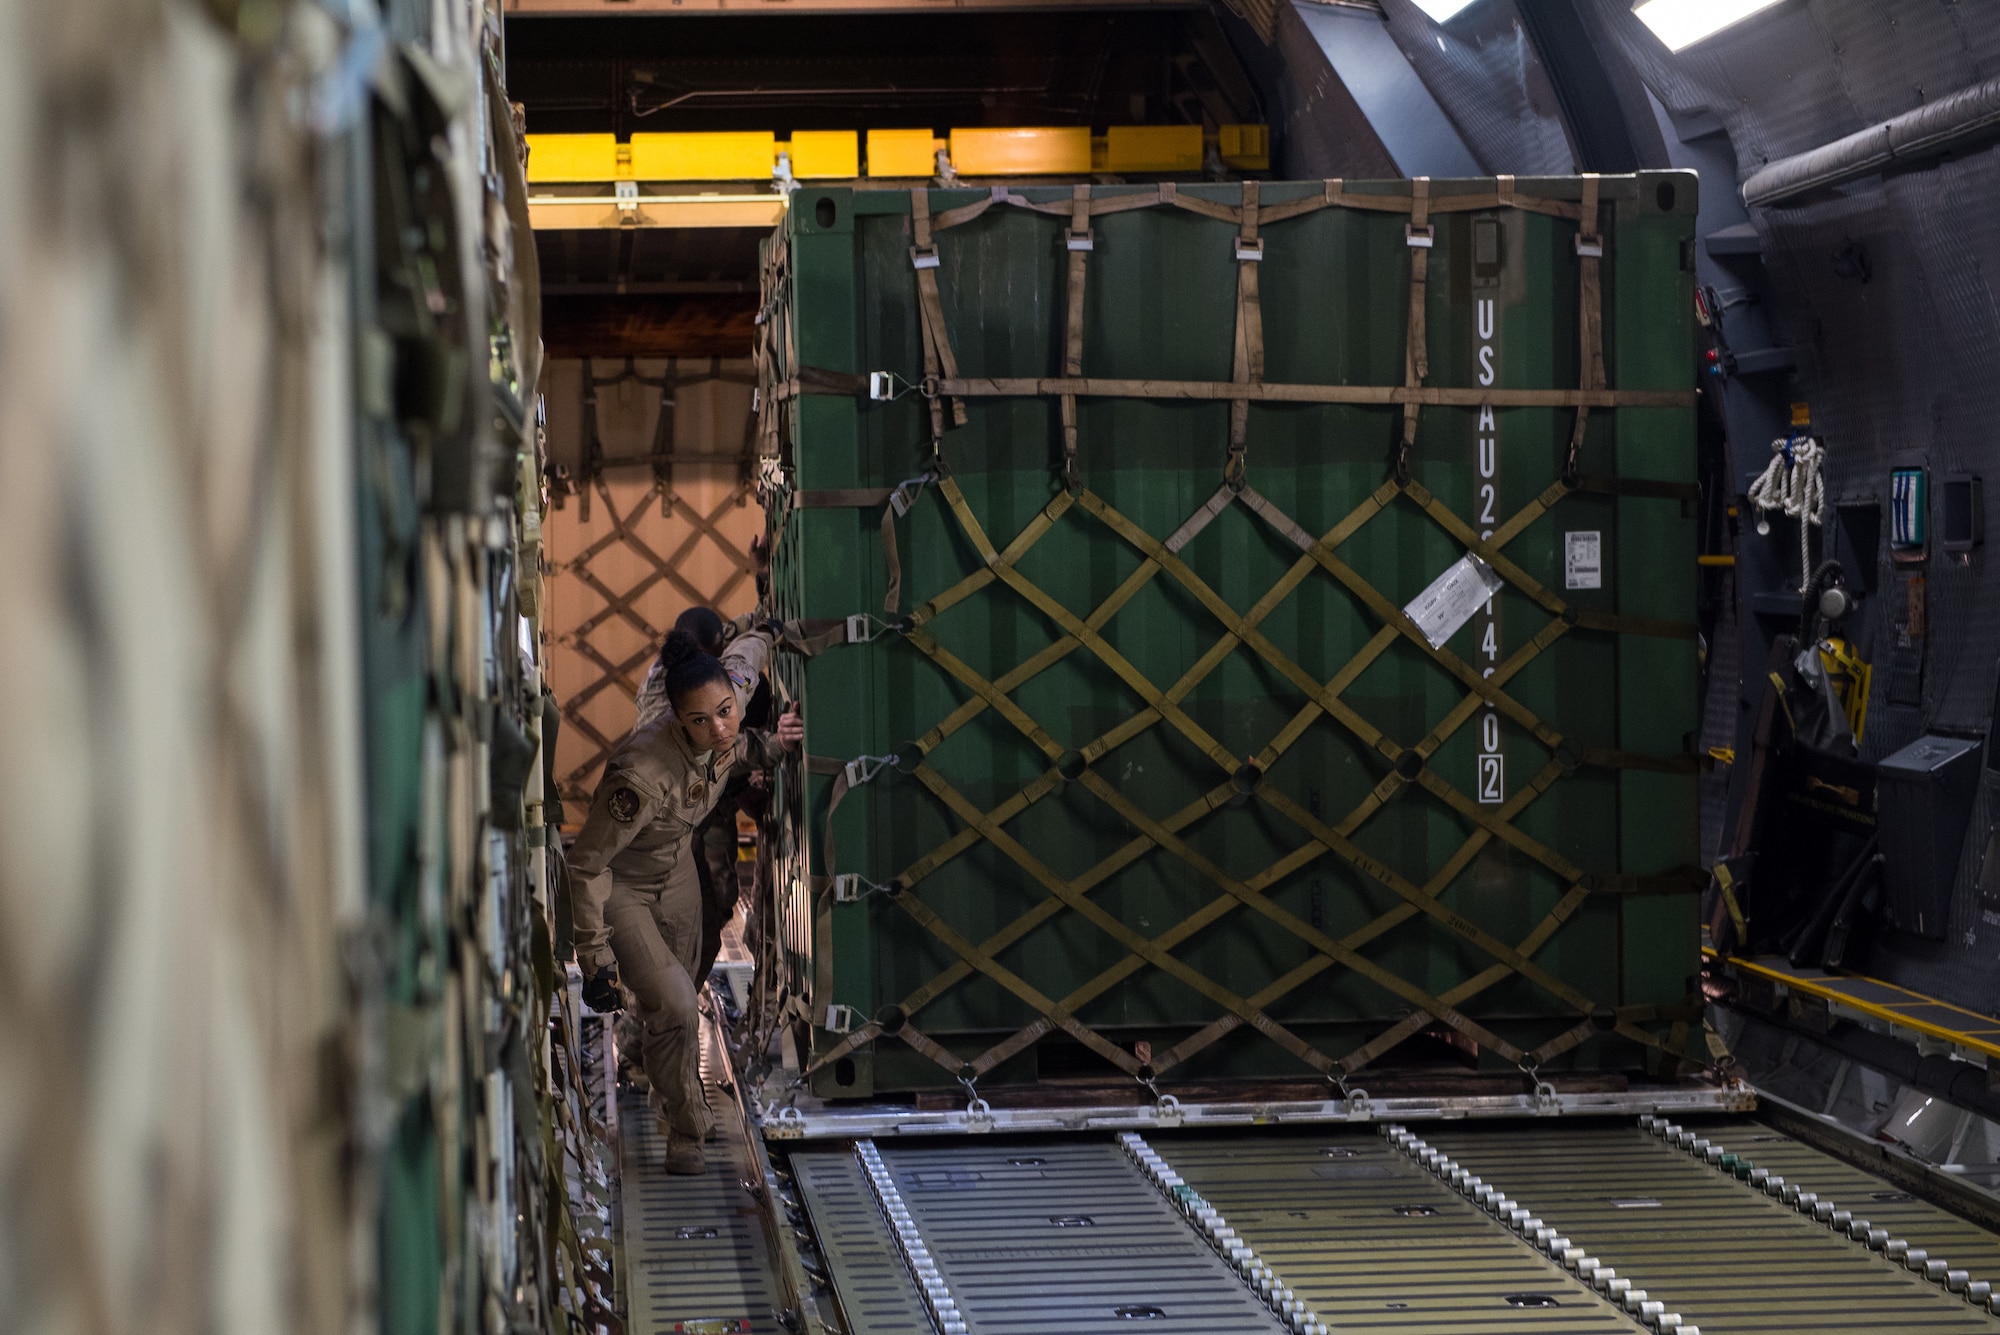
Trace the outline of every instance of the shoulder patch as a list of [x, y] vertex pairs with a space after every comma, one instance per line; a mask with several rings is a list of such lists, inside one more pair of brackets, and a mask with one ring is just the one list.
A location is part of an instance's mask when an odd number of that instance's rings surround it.
[[629, 823], [636, 817], [642, 805], [640, 795], [631, 787], [621, 786], [612, 792], [607, 802], [607, 810], [612, 817], [622, 823]]

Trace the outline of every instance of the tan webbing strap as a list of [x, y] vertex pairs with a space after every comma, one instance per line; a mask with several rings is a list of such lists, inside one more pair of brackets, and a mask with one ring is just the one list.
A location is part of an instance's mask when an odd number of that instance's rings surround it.
[[1472, 1039], [1517, 1061], [1521, 1050], [1424, 992], [1421, 988], [1351, 950], [1229, 874], [1178, 837], [1169, 832], [1094, 773], [1087, 772], [1080, 782], [1133, 826], [1152, 837], [1159, 846], [1243, 902], [1249, 908], [1285, 928], [1293, 936], [1411, 1004], [1429, 1010]]
[[1168, 182], [1159, 186], [1161, 203], [1221, 221], [1238, 224], [1241, 212], [1237, 208], [1198, 197], [1179, 193], [1174, 183]]
[[1356, 870], [1383, 885], [1464, 940], [1576, 1010], [1587, 1014], [1595, 1009], [1594, 1001], [1491, 935], [1469, 919], [1443, 906], [1437, 899], [1329, 827], [1282, 793], [1260, 784], [1259, 797], [1327, 847]]
[[834, 815], [849, 789], [845, 762], [833, 758], [808, 754], [805, 758], [805, 773], [825, 777], [831, 777], [834, 781], [825, 818], [825, 831], [823, 839], [822, 876], [829, 879], [835, 875]]
[[[1075, 637], [1142, 699], [1159, 710], [1167, 721], [1226, 770], [1236, 767], [1232, 753], [1159, 691], [1142, 673], [1090, 626], [1015, 570], [1010, 560], [995, 552], [953, 478], [947, 476], [940, 481], [940, 489], [968, 537], [986, 558], [992, 572], [1071, 636]], [[1059, 493], [1042, 514], [1067, 508], [1072, 501], [1068, 493]], [[1087, 490], [1075, 499], [1088, 503], [1096, 500]], [[1162, 564], [1171, 567], [1180, 564], [1169, 556]]]
[[1713, 876], [1723, 902], [1735, 928], [1739, 948], [1746, 948], [1749, 941], [1747, 919], [1735, 890], [1735, 879], [1726, 862], [1718, 860], [1714, 865]]
[[[1064, 373], [1065, 377], [1082, 377], [1083, 329], [1087, 262], [1094, 247], [1094, 235], [1090, 225], [1090, 184], [1073, 185], [1070, 225], [1065, 240], [1068, 264], [1067, 305], [1065, 325]], [[1060, 397], [1060, 412], [1062, 431], [1062, 476], [1064, 487], [1073, 491], [1081, 485], [1077, 472], [1077, 400], [1074, 394]]]
[[993, 204], [1013, 202], [1005, 185], [991, 188], [987, 197], [966, 205], [947, 210], [934, 216], [931, 223], [933, 233], [941, 231], [967, 223], [984, 214]]
[[[1051, 646], [989, 686], [959, 662], [945, 666], [973, 688], [979, 699], [964, 706], [916, 744], [925, 753], [999, 694], [1005, 694], [1067, 652], [1072, 640]], [[965, 829], [897, 876], [898, 887], [908, 889], [981, 838], [975, 829]], [[1084, 893], [1155, 846], [1143, 834], [1070, 884], [1079, 893]], [[987, 816], [991, 825], [1002, 826], [1061, 782], [1053, 767]], [[1158, 709], [1150, 708], [1079, 750], [1087, 764], [1161, 719]], [[1149, 559], [1092, 613], [1086, 624], [1094, 629], [1108, 620], [1160, 567]], [[1239, 641], [1231, 633], [1166, 692], [1167, 701], [1178, 701], [1202, 681]], [[1001, 950], [1060, 910], [1059, 901], [1049, 900], [1030, 910], [984, 944], [987, 950]], [[1308, 704], [1255, 760], [1266, 770], [1322, 711], [1317, 704]], [[1394, 641], [1393, 632], [1383, 632], [1345, 667], [1326, 688], [1336, 696]], [[1174, 831], [1225, 804], [1238, 791], [1231, 780], [1162, 823]], [[1252, 626], [1281, 604], [1312, 563], [1303, 558], [1245, 618]], [[911, 1014], [970, 974], [970, 966], [958, 964], [906, 998], [904, 1008]], [[1132, 955], [1063, 1002], [1073, 1009], [1141, 966], [1142, 959]], [[1236, 904], [1227, 895], [1203, 913], [1185, 920], [1154, 944], [1166, 950]], [[996, 1063], [1047, 1031], [1040, 1020], [997, 1046], [988, 1056]], [[1265, 874], [1274, 882], [1315, 856], [1308, 848], [1282, 860]], [[1047, 754], [1052, 744], [1027, 715], [1008, 718]], [[1366, 501], [1335, 533], [1350, 531], [1380, 508], [1380, 496]], [[921, 649], [935, 642], [913, 634], [911, 642]], [[1023, 546], [1017, 541], [1009, 550], [1017, 560]], [[988, 551], [982, 533], [975, 544]], [[1248, 883], [1261, 890], [1263, 877]]]
[[[984, 814], [930, 767], [920, 763], [915, 775], [955, 813], [1065, 906], [1099, 928], [1127, 950], [1215, 1003], [1238, 1013], [1248, 1023], [1318, 1070], [1330, 1067], [1332, 1061], [1263, 1013], [1246, 1007], [1239, 997], [1147, 939], [1052, 871], [1006, 831], [988, 821]], [[1039, 1008], [1053, 1019], [1069, 1010], [1058, 1002]], [[1086, 786], [1103, 782], [1087, 770], [1081, 780]]]
[[852, 1030], [830, 1049], [813, 1060], [801, 1071], [801, 1077], [809, 1077], [858, 1050], [882, 1035], [884, 1029], [880, 1023], [871, 1020], [857, 1028]]
[[898, 489], [834, 489], [797, 492], [796, 503], [805, 508], [867, 508], [881, 503], [880, 536], [886, 571], [885, 615], [894, 617], [899, 611], [902, 574], [898, 541], [895, 526], [895, 510], [888, 502]]
[[[1232, 381], [1238, 384], [1254, 384], [1262, 380], [1265, 359], [1258, 272], [1263, 258], [1263, 240], [1258, 236], [1259, 185], [1254, 179], [1242, 183], [1242, 200], [1238, 235], [1234, 242], [1234, 254], [1239, 264]], [[1244, 484], [1249, 400], [1235, 398], [1230, 405], [1230, 429], [1224, 482], [1236, 488]]]
[[[1579, 259], [1579, 285], [1580, 389], [1587, 392], [1601, 388], [1605, 381], [1602, 342], [1602, 303], [1600, 267], [1605, 245], [1599, 227], [1599, 175], [1587, 172], [1582, 178], [1582, 203], [1575, 248]], [[1591, 409], [1587, 404], [1578, 406], [1563, 476], [1572, 479], [1577, 475], [1579, 455]]]
[[[1046, 755], [1057, 756], [1057, 745], [1024, 711], [993, 698], [1003, 693], [1001, 683], [987, 683], [957, 659], [945, 662], [937, 649], [941, 664], [983, 698], [992, 699], [1001, 712]], [[1082, 894], [1153, 846], [1144, 835], [1069, 885], [1074, 894]], [[1240, 1022], [1249, 1022], [1319, 1071], [1330, 1070], [1330, 1059], [1259, 1019], [1252, 1010], [1235, 1012]], [[1072, 1010], [1153, 958], [1141, 950], [1062, 1002]], [[1166, 693], [1169, 700], [1179, 700], [1206, 676], [1238, 641], [1231, 634]], [[1053, 769], [994, 812], [978, 828], [997, 828], [1039, 796], [1056, 777]], [[1204, 913], [1185, 920], [1153, 943], [1153, 949], [1164, 951], [1235, 905], [1227, 895]], [[1305, 730], [1305, 724], [1321, 710], [1310, 703], [1256, 760], [1260, 768], [1268, 768]], [[1231, 781], [1171, 819], [1167, 828], [1177, 828], [1224, 804], [1237, 791]], [[1039, 1020], [993, 1049], [982, 1061], [990, 1065], [1033, 1042], [1048, 1026]], [[974, 841], [956, 838], [926, 858], [921, 870], [913, 866], [896, 879], [905, 889], [937, 865], [941, 855], [954, 856]], [[985, 945], [998, 950], [1054, 912], [1054, 901], [1045, 901], [1046, 912], [1032, 911]], [[1372, 661], [1376, 654], [1363, 650], [1328, 687], [1337, 694]], [[1249, 615], [1253, 623], [1268, 615], [1284, 598], [1292, 586], [1283, 581]], [[1115, 737], [1135, 735], [1136, 730], [1124, 725], [1082, 749], [1087, 760], [1109, 749]], [[1265, 874], [1274, 882], [1316, 855], [1302, 849]], [[928, 1003], [938, 992], [922, 988], [904, 1003], [908, 1011]], [[955, 970], [932, 982], [937, 991], [954, 984], [962, 974]], [[936, 647], [928, 636], [912, 635], [911, 642], [930, 654]], [[1148, 727], [1160, 717], [1155, 709], [1138, 716]], [[1108, 618], [1109, 610], [1101, 605], [1090, 620], [1099, 623]], [[1378, 636], [1375, 651], [1386, 648], [1393, 635]], [[936, 731], [918, 744], [927, 750]], [[1311, 568], [1310, 561], [1299, 562], [1299, 573]], [[1263, 877], [1248, 883], [1259, 890]], [[1108, 602], [1124, 600], [1118, 592]]]
[[[900, 894], [892, 900], [958, 956], [1125, 1072], [1135, 1072], [1139, 1064], [1134, 1057], [1096, 1032], [1053, 999], [1049, 998], [996, 959], [993, 954], [961, 934], [913, 894]], [[918, 765], [916, 774], [928, 784], [937, 775], [925, 765]]]
[[[917, 283], [927, 379], [957, 380], [958, 370], [945, 325], [938, 282], [940, 258], [932, 228], [928, 188], [919, 187], [912, 189], [913, 246], [909, 249]], [[944, 405], [938, 396], [930, 398], [934, 442], [941, 439], [944, 428]], [[952, 397], [950, 408], [953, 426], [964, 426], [969, 419], [963, 401]]]
[[[1429, 212], [1429, 177], [1416, 177], [1411, 182], [1410, 221], [1406, 228], [1406, 240], [1410, 258], [1410, 274], [1405, 387], [1411, 390], [1419, 388], [1428, 377], [1427, 295], [1428, 262], [1435, 235]], [[1405, 402], [1403, 433], [1395, 471], [1398, 478], [1408, 476], [1408, 457], [1416, 438], [1420, 405], [1413, 399]]]
[[966, 1063], [943, 1045], [932, 1039], [914, 1026], [906, 1022], [893, 1036], [933, 1062], [956, 1078], [964, 1076]]
[[890, 488], [827, 489], [801, 491], [795, 494], [795, 504], [803, 508], [870, 508], [879, 504], [883, 506], [880, 522], [880, 536], [886, 572], [885, 615], [892, 617], [898, 615], [903, 574], [895, 522], [898, 512], [896, 498], [904, 491], [902, 486]]
[[808, 659], [829, 648], [848, 643], [848, 622], [840, 618], [800, 618], [780, 623], [777, 646]]
[[894, 766], [897, 756], [864, 756], [848, 761], [808, 754], [805, 758], [805, 769], [807, 774], [834, 778], [825, 816], [822, 876], [829, 884], [836, 874], [834, 833], [835, 828], [833, 817], [846, 795], [859, 785], [869, 783], [882, 769]]
[[1691, 407], [1699, 400], [1695, 390], [1527, 389], [1390, 385], [1385, 386], [1271, 382], [1143, 380], [1088, 377], [973, 377], [939, 381], [937, 388], [944, 395], [969, 398], [1078, 396], [1189, 401], [1238, 400], [1261, 402], [1371, 405], [1477, 406], [1573, 408], [1582, 405], [1597, 407]]

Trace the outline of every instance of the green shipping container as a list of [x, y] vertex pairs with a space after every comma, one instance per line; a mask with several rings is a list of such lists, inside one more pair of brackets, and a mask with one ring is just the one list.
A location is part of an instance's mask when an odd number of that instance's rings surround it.
[[1695, 575], [1691, 256], [1697, 181], [1684, 172], [1619, 177], [801, 192], [765, 252], [762, 400], [777, 607], [818, 652], [783, 659], [808, 723], [807, 774], [793, 778], [779, 894], [786, 970], [812, 1031], [801, 1055], [823, 1097], [1120, 1073], [1142, 1081], [1346, 1075], [1406, 1055], [1405, 1041], [1430, 1030], [1495, 1070], [1672, 1070], [1698, 1012]]

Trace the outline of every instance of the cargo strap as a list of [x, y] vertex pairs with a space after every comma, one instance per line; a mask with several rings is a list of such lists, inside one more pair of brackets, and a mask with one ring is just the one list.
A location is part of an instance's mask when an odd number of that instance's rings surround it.
[[[1247, 386], [1262, 381], [1265, 360], [1259, 280], [1264, 241], [1258, 236], [1259, 186], [1254, 179], [1243, 182], [1238, 236], [1233, 241], [1238, 273], [1232, 383]], [[1245, 477], [1249, 400], [1232, 398], [1224, 481], [1235, 488], [1243, 485]], [[1067, 374], [1080, 374], [1080, 367]]]
[[908, 510], [934, 475], [927, 473], [890, 488], [868, 488], [805, 490], [794, 493], [793, 504], [808, 509], [872, 508], [881, 504], [880, 536], [887, 577], [884, 612], [893, 618], [900, 610], [902, 571], [895, 521]]
[[1090, 377], [987, 377], [939, 380], [937, 393], [965, 398], [1053, 397], [1069, 393], [1078, 397], [1357, 405], [1368, 406], [1546, 407], [1550, 408], [1691, 407], [1698, 401], [1694, 390], [1544, 389], [1492, 389], [1425, 386], [1383, 386], [1264, 382], [1142, 380]]
[[[1429, 222], [1430, 184], [1428, 176], [1412, 179], [1410, 221], [1405, 227], [1406, 249], [1409, 256], [1409, 305], [1407, 321], [1405, 388], [1413, 393], [1421, 389], [1428, 374], [1427, 289], [1429, 256], [1435, 240], [1435, 226]], [[1409, 457], [1416, 441], [1420, 404], [1412, 397], [1403, 401], [1403, 425], [1392, 472], [1398, 482], [1409, 478]]]
[[[1088, 257], [1094, 249], [1094, 233], [1090, 226], [1089, 204], [1091, 187], [1086, 183], [1073, 186], [1070, 224], [1065, 239], [1068, 266], [1063, 373], [1067, 378], [1081, 376], [1084, 330], [1084, 311]], [[1062, 433], [1062, 480], [1065, 487], [1074, 491], [1080, 484], [1077, 467], [1078, 427], [1076, 395], [1059, 396]]]
[[[1092, 492], [1058, 493], [1003, 551], [995, 549], [955, 483], [947, 476], [938, 489], [984, 566], [912, 612], [907, 641], [972, 692], [973, 697], [913, 745], [921, 757], [988, 708], [1001, 715], [1050, 761], [1049, 768], [997, 808], [982, 812], [922, 759], [910, 771], [963, 823], [960, 831], [897, 875], [892, 899], [960, 958], [892, 1009], [906, 1021], [961, 981], [982, 973], [1033, 1008], [1041, 1018], [966, 1064], [947, 1052], [936, 1058], [956, 1074], [983, 1074], [1053, 1029], [1062, 1028], [1127, 1072], [1138, 1063], [1078, 1020], [1080, 1008], [1147, 964], [1163, 970], [1219, 1004], [1224, 1016], [1151, 1064], [1160, 1073], [1247, 1022], [1323, 1074], [1356, 1070], [1436, 1019], [1527, 1068], [1538, 1066], [1607, 1028], [1648, 1046], [1660, 1045], [1637, 1012], [1604, 1009], [1531, 959], [1592, 893], [1689, 893], [1700, 889], [1698, 877], [1595, 877], [1515, 826], [1516, 817], [1560, 778], [1584, 765], [1686, 770], [1689, 758], [1633, 756], [1573, 746], [1503, 689], [1546, 646], [1582, 623], [1561, 615], [1487, 677], [1427, 641], [1408, 619], [1331, 554], [1406, 488], [1386, 483], [1317, 541], [1252, 488], [1223, 488], [1164, 544], [1150, 537]], [[1110, 617], [1159, 574], [1166, 573], [1221, 620], [1226, 634], [1174, 686], [1162, 692], [1112, 649], [1099, 633]], [[1184, 713], [1178, 704], [1240, 644], [1249, 647], [1305, 693], [1309, 702], [1255, 758], [1239, 760]], [[1311, 678], [1255, 629], [1315, 567], [1334, 571], [1386, 623], [1355, 658], [1326, 684]], [[1322, 822], [1262, 781], [1262, 775], [1320, 714], [1327, 714], [1396, 765], [1355, 810], [1334, 826]], [[1416, 747], [1403, 748], [1341, 702], [1339, 695], [1399, 637], [1413, 641], [1467, 686], [1468, 695]], [[1104, 523], [1137, 549], [1144, 561], [1089, 617], [1079, 618], [1028, 581], [1016, 567], [1029, 549], [1074, 507]], [[1147, 708], [1075, 752], [1067, 752], [1010, 698], [1012, 691], [1078, 648], [1088, 648], [1142, 698]], [[1270, 1017], [1266, 1007], [1335, 964], [1365, 976], [1412, 1005], [1412, 1017], [1340, 1059], [1320, 1052]], [[1049, 892], [1048, 898], [982, 943], [964, 939], [909, 891], [948, 861], [981, 841], [989, 842]], [[1567, 881], [1569, 890], [1535, 930], [1517, 944], [1503, 942], [1441, 904], [1438, 897], [1496, 839], [1517, 849]], [[1175, 554], [1235, 499], [1303, 550], [1298, 561], [1255, 607], [1240, 616]], [[925, 627], [943, 611], [998, 579], [1059, 625], [1064, 637], [991, 682], [936, 641]], [[1423, 763], [1488, 703], [1502, 708], [1554, 753], [1538, 775], [1499, 809], [1482, 808]], [[1163, 821], [1140, 810], [1090, 768], [1111, 749], [1164, 721], [1210, 757], [1227, 776], [1213, 791]], [[1240, 905], [1278, 923], [1314, 951], [1313, 957], [1253, 996], [1238, 997], [1172, 956], [1171, 950]], [[1078, 782], [1126, 820], [1137, 836], [1105, 861], [1069, 881], [1054, 874], [1003, 827], [1066, 782]], [[1427, 884], [1417, 887], [1362, 851], [1351, 836], [1398, 791], [1414, 783], [1473, 824], [1472, 835]], [[1088, 894], [1153, 849], [1175, 856], [1225, 891], [1220, 898], [1158, 937], [1144, 939], [1095, 906]], [[996, 961], [998, 954], [1067, 908], [1090, 920], [1127, 949], [1126, 957], [1064, 998], [1050, 999]], [[1399, 895], [1405, 903], [1337, 941], [1270, 902], [1266, 889], [1328, 852]], [[1179, 837], [1181, 830], [1246, 791], [1301, 828], [1310, 841], [1254, 878], [1234, 879]], [[1435, 997], [1359, 954], [1361, 946], [1421, 913], [1494, 960], [1491, 968]], [[1521, 1050], [1460, 1012], [1462, 1002], [1513, 975], [1526, 978], [1584, 1017], [1537, 1049]], [[832, 1049], [841, 1055], [889, 1030], [864, 1026]]]
[[[1585, 175], [1578, 203], [1521, 195], [1511, 177], [1498, 177], [1491, 192], [1436, 195], [1428, 177], [1411, 180], [1407, 194], [1351, 193], [1340, 179], [1326, 180], [1321, 194], [1276, 205], [1263, 205], [1258, 182], [1245, 182], [1237, 206], [1181, 193], [1173, 183], [1106, 197], [1077, 185], [1067, 201], [1033, 201], [999, 186], [974, 202], [932, 215], [928, 188], [912, 190], [912, 262], [916, 273], [925, 380], [934, 443], [942, 438], [947, 401], [953, 426], [969, 421], [964, 400], [989, 397], [1055, 397], [1062, 407], [1064, 484], [1075, 479], [1077, 399], [1091, 397], [1227, 401], [1231, 407], [1228, 478], [1241, 480], [1250, 402], [1326, 403], [1400, 406], [1405, 420], [1396, 455], [1398, 476], [1404, 476], [1422, 406], [1554, 407], [1577, 412], [1564, 475], [1573, 477], [1590, 411], [1597, 408], [1693, 406], [1692, 390], [1623, 390], [1606, 388], [1602, 344], [1600, 177]], [[1578, 221], [1580, 374], [1578, 389], [1508, 390], [1428, 387], [1427, 316], [1428, 263], [1438, 215], [1500, 208], [1531, 212]], [[1081, 374], [1082, 323], [1087, 259], [1096, 243], [1090, 220], [1103, 214], [1169, 206], [1237, 226], [1238, 295], [1232, 378], [1226, 382], [1102, 379]], [[1258, 268], [1263, 254], [1263, 227], [1330, 208], [1405, 214], [1410, 267], [1405, 378], [1397, 387], [1265, 383]], [[940, 259], [936, 233], [974, 221], [998, 204], [1067, 218], [1068, 276], [1063, 375], [1038, 378], [961, 378], [945, 327], [938, 278]], [[859, 376], [802, 369], [770, 386], [775, 401], [807, 393], [858, 393]]]
[[[929, 190], [920, 186], [912, 190], [913, 245], [909, 252], [917, 283], [921, 321], [925, 376], [928, 382], [958, 378], [957, 363], [946, 330], [938, 281], [941, 258], [932, 233]], [[943, 436], [945, 406], [935, 395], [929, 398], [933, 443]], [[950, 405], [953, 426], [964, 426], [969, 419], [963, 401], [953, 398]]]
[[[1575, 246], [1580, 271], [1579, 286], [1580, 389], [1587, 392], [1601, 388], [1605, 380], [1602, 344], [1602, 305], [1600, 267], [1605, 245], [1599, 229], [1599, 175], [1589, 172], [1582, 177], [1581, 212]], [[1580, 403], [1577, 410], [1562, 477], [1569, 480], [1577, 477], [1578, 461], [1591, 409], [1589, 403]]]

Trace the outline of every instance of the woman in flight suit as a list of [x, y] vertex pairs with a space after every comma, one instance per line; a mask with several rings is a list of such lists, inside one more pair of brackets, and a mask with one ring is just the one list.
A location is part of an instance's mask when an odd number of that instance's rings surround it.
[[668, 1131], [666, 1171], [684, 1175], [705, 1172], [700, 1146], [710, 1120], [700, 1081], [696, 969], [703, 925], [696, 832], [715, 806], [732, 771], [740, 767], [773, 767], [783, 753], [802, 746], [804, 726], [795, 711], [782, 715], [774, 732], [742, 729], [740, 697], [727, 669], [684, 630], [671, 632], [660, 654], [671, 711], [634, 730], [607, 763], [588, 817], [569, 854], [577, 957], [585, 978], [584, 998], [600, 1013], [620, 1007], [620, 982], [638, 1000], [643, 1064], [652, 1088], [651, 1098]]

